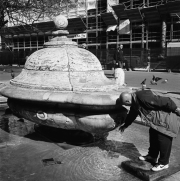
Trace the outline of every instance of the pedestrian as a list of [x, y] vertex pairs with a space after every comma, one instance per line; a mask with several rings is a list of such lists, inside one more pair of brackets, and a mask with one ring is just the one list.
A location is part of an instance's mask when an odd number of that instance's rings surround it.
[[150, 72], [151, 71], [150, 64], [150, 60], [151, 58], [149, 54], [147, 57], [147, 67], [146, 68], [147, 72]]
[[122, 68], [123, 70], [123, 63], [124, 59], [123, 52], [122, 48], [123, 50], [123, 45], [120, 45], [117, 49], [115, 53], [114, 54], [113, 59], [114, 57], [114, 61], [115, 65], [114, 63], [114, 68]]
[[15, 77], [14, 71], [11, 69], [11, 78], [14, 79]]
[[29, 56], [28, 55], [25, 57], [25, 61], [27, 61]]
[[120, 132], [124, 133], [124, 131], [136, 118], [139, 115], [145, 122], [150, 128], [149, 131], [149, 144], [150, 144], [147, 156], [140, 156], [139, 159], [143, 161], [148, 161], [156, 164], [150, 169], [154, 171], [158, 171], [169, 168], [169, 161], [172, 145], [173, 138], [177, 136], [179, 130], [180, 124], [180, 110], [178, 101], [173, 98], [166, 97], [161, 94], [157, 92], [154, 92], [150, 90], [142, 90], [131, 93], [126, 92], [122, 92], [118, 100], [119, 104], [127, 106], [130, 106], [130, 110], [126, 118], [124, 123], [119, 128]]
[[123, 45], [121, 44], [118, 48], [114, 54], [113, 59], [114, 57], [114, 61], [115, 63], [114, 68], [122, 68], [122, 70], [124, 66], [125, 67], [127, 71], [128, 69], [129, 71], [128, 63], [126, 59], [124, 58], [123, 51]]

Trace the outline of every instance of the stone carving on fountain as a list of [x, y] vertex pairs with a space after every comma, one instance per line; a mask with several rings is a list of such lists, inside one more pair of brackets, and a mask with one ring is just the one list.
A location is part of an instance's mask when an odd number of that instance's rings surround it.
[[65, 36], [69, 33], [64, 29], [67, 27], [68, 23], [66, 18], [60, 15], [54, 21], [56, 26], [59, 30], [53, 33], [56, 36], [48, 42], [45, 43], [43, 49], [37, 51], [30, 56], [29, 56], [21, 73], [2, 88], [0, 92], [2, 95], [8, 98], [8, 104], [11, 110], [17, 115], [36, 123], [67, 129], [78, 129], [86, 131], [93, 134], [97, 134], [107, 132], [113, 129], [122, 122], [126, 113], [126, 109], [118, 106], [116, 103], [117, 99], [122, 91], [131, 91], [131, 89], [123, 86], [116, 81], [109, 79], [105, 76], [100, 63], [96, 56], [87, 50], [82, 48], [78, 48], [78, 44]]

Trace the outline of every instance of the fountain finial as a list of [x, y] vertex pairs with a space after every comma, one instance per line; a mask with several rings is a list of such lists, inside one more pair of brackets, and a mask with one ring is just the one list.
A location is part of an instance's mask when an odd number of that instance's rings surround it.
[[63, 29], [67, 28], [68, 24], [68, 21], [66, 17], [62, 15], [59, 15], [55, 17], [54, 20], [55, 25], [57, 29]]
[[54, 20], [53, 19], [55, 25], [58, 30], [53, 32], [52, 34], [57, 35], [66, 35], [70, 33], [66, 30], [64, 29], [66, 29], [68, 25], [68, 21], [66, 17], [62, 15], [59, 15], [55, 17]]

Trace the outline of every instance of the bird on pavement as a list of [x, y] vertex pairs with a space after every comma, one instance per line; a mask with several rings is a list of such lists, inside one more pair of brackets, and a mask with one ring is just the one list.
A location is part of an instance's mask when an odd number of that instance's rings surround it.
[[166, 84], [164, 83], [168, 83], [168, 79], [166, 79], [161, 82], [161, 83]]
[[149, 82], [153, 85], [157, 85], [157, 82], [163, 78], [157, 77], [156, 78], [153, 74], [153, 77], [151, 81]]
[[15, 75], [13, 70], [11, 70], [11, 78], [14, 79]]
[[141, 82], [142, 87], [143, 91], [146, 87], [146, 78]]

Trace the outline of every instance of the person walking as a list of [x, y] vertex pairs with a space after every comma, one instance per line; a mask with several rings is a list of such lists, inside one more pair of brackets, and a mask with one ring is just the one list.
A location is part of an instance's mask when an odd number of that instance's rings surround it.
[[117, 100], [120, 105], [130, 106], [130, 110], [126, 118], [124, 123], [118, 128], [122, 134], [126, 128], [135, 120], [138, 115], [143, 119], [148, 126], [150, 126], [149, 133], [149, 144], [150, 144], [147, 156], [140, 156], [139, 159], [143, 161], [148, 161], [156, 164], [150, 169], [153, 171], [158, 171], [169, 168], [169, 161], [172, 145], [173, 138], [176, 137], [179, 131], [180, 123], [180, 109], [178, 106], [178, 100], [177, 102], [173, 99], [168, 97], [162, 96], [162, 94], [148, 90], [143, 90], [130, 93], [126, 92], [122, 92], [118, 100]]
[[122, 68], [122, 70], [124, 66], [125, 67], [127, 71], [128, 69], [129, 71], [128, 63], [126, 59], [124, 58], [123, 51], [123, 45], [121, 44], [118, 48], [116, 52], [115, 52], [113, 57], [115, 61], [114, 69], [115, 68]]

